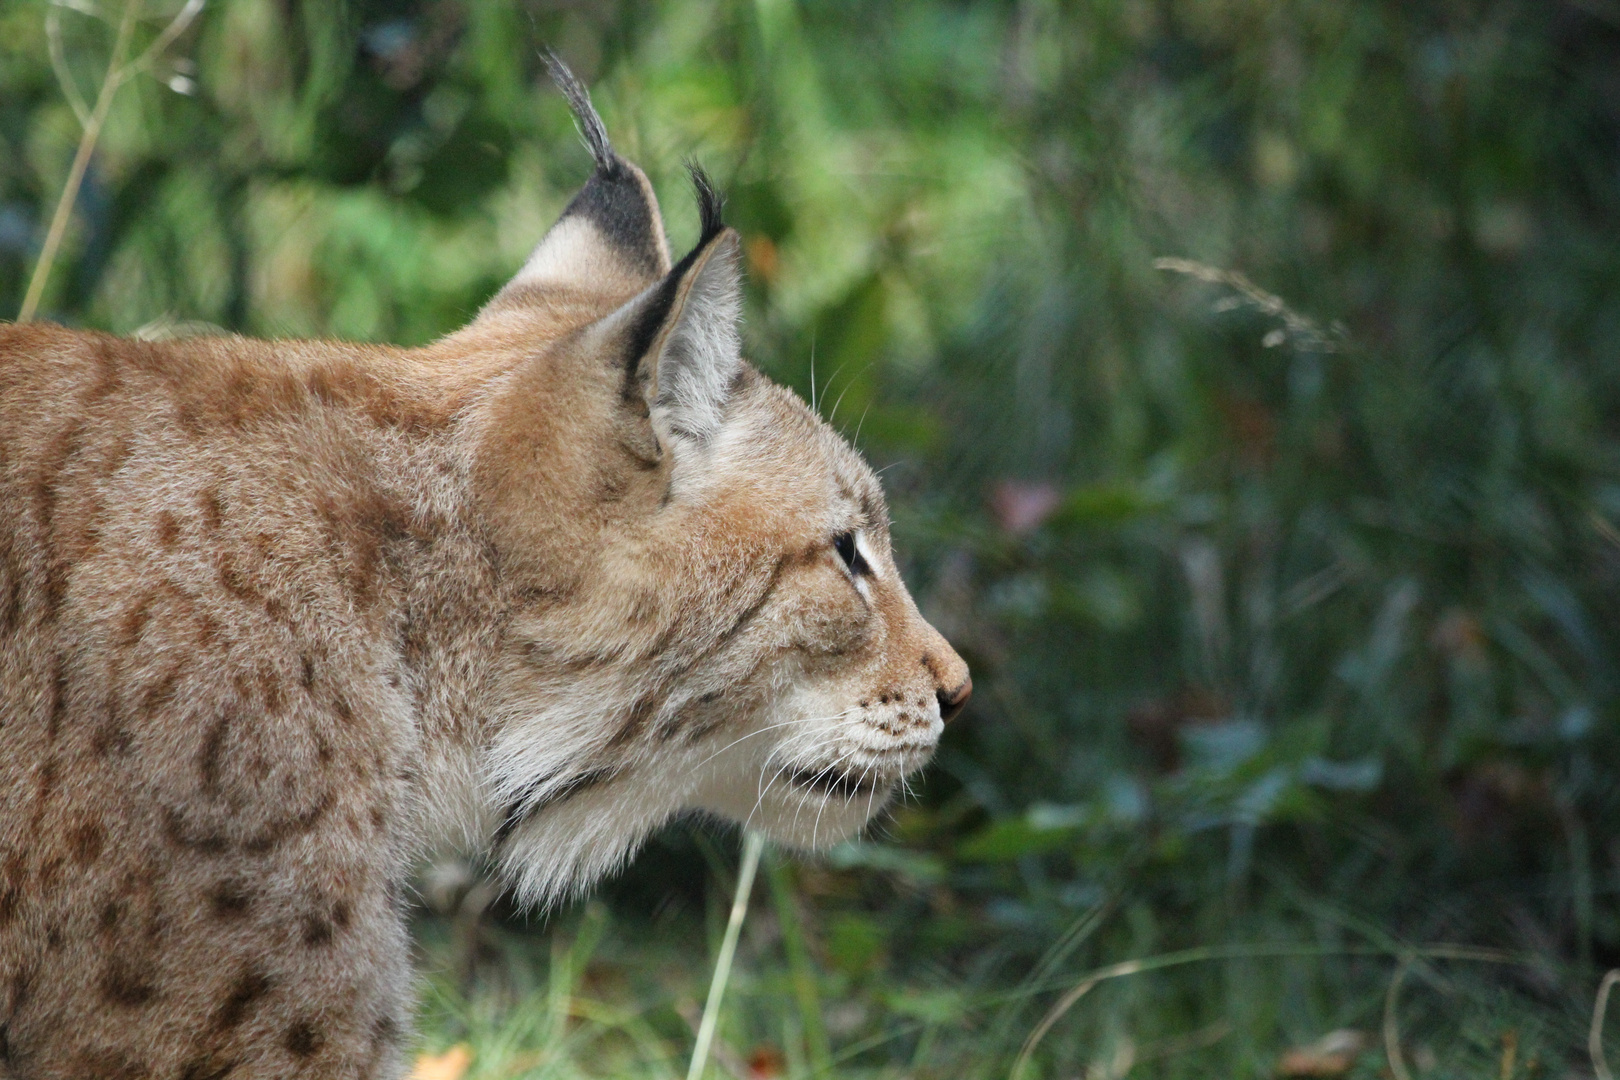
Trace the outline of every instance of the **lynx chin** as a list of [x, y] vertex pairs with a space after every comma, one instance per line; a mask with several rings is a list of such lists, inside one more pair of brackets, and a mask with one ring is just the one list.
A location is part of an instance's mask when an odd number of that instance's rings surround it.
[[641, 170], [615, 154], [582, 86], [552, 60], [595, 160], [595, 172], [516, 275], [465, 328], [421, 349], [224, 337], [145, 342], [45, 325], [0, 325], [0, 1078], [398, 1077], [411, 997], [402, 893], [424, 853], [447, 845], [483, 855], [525, 900], [540, 905], [582, 889], [622, 864], [658, 825], [689, 811], [753, 825], [784, 845], [821, 847], [857, 831], [929, 754], [971, 691], [966, 665], [918, 612], [894, 566], [884, 496], [869, 466], [798, 398], [760, 375], [739, 356], [739, 242], [705, 176], [694, 169], [703, 233], [692, 251], [672, 262], [653, 191]]

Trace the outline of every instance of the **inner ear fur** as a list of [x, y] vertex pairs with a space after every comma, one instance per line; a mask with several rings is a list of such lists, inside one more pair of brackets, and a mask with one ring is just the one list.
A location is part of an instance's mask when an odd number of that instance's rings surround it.
[[660, 282], [626, 305], [612, 319], [622, 327], [623, 401], [631, 412], [652, 421], [654, 454], [658, 454], [657, 437], [705, 444], [719, 431], [733, 386], [742, 365], [738, 328], [741, 310], [740, 241], [736, 231], [719, 224], [716, 211], [712, 232]]

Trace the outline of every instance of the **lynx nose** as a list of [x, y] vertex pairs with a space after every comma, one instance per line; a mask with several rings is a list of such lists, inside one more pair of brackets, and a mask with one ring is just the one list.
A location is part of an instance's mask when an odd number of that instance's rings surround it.
[[951, 691], [940, 690], [936, 692], [942, 722], [948, 723], [961, 712], [972, 693], [972, 681], [970, 675], [955, 689]]

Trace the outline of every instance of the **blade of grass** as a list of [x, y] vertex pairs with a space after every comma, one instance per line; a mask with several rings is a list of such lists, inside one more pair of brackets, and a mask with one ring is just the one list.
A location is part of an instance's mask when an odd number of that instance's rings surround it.
[[1395, 1080], [1410, 1080], [1410, 1074], [1406, 1067], [1400, 1044], [1398, 1017], [1398, 999], [1400, 988], [1413, 964], [1412, 957], [1402, 957], [1391, 979], [1386, 993], [1382, 1025], [1382, 1032], [1388, 1068]]
[[1614, 985], [1620, 981], [1620, 969], [1611, 969], [1603, 978], [1596, 997], [1589, 1035], [1588, 1046], [1595, 1077], [1599, 1080], [1614, 1080], [1606, 1060], [1603, 1047], [1603, 1027], [1609, 996]]
[[819, 995], [816, 968], [810, 956], [800, 919], [789, 870], [778, 858], [767, 860], [766, 870], [781, 931], [812, 1073], [818, 1076], [831, 1075], [833, 1062]]
[[717, 960], [686, 1080], [700, 1080], [706, 1068], [720, 1008], [760, 858], [764, 840], [761, 834], [749, 831], [745, 836], [743, 856], [726, 931]]

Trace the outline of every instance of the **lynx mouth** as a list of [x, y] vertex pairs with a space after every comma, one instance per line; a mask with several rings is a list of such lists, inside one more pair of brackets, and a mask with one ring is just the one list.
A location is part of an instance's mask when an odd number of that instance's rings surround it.
[[794, 768], [785, 773], [790, 782], [799, 787], [829, 797], [836, 796], [847, 799], [871, 795], [888, 786], [889, 780], [868, 770], [856, 776], [832, 765], [819, 769]]

